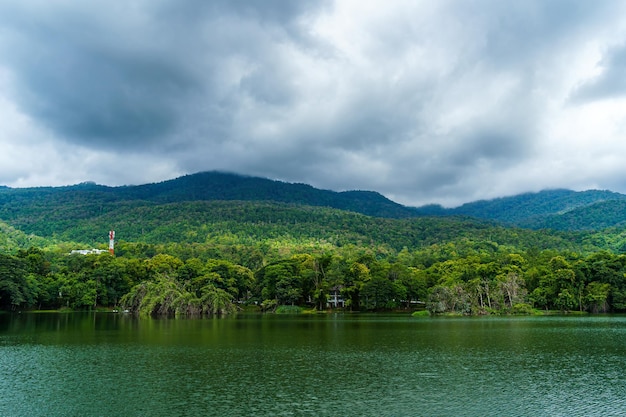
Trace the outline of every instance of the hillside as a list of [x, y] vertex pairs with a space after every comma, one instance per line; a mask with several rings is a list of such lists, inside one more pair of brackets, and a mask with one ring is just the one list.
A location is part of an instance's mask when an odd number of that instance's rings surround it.
[[115, 190], [122, 198], [134, 200], [138, 199], [162, 203], [189, 201], [270, 201], [313, 206], [330, 207], [378, 217], [399, 218], [413, 217], [413, 210], [394, 202], [375, 192], [369, 191], [354, 191], [338, 192], [327, 190], [321, 190], [305, 184], [296, 184], [266, 179], [219, 172], [203, 172], [158, 183], [122, 188]]
[[25, 233], [63, 242], [81, 242], [86, 245], [95, 246], [105, 244], [108, 229], [116, 230], [118, 238], [127, 241], [155, 244], [171, 243], [202, 244], [209, 242], [228, 242], [253, 246], [269, 242], [289, 242], [299, 244], [326, 244], [336, 247], [351, 245], [363, 247], [385, 247], [397, 251], [405, 247], [416, 248], [466, 239], [495, 242], [502, 245], [543, 249], [552, 248], [574, 250], [582, 245], [581, 236], [540, 233], [529, 230], [506, 228], [488, 221], [457, 217], [443, 218], [428, 217], [409, 219], [394, 219], [378, 218], [335, 209], [270, 202], [220, 201], [181, 202], [161, 204], [143, 201], [88, 204], [49, 207], [44, 211], [34, 212], [12, 219], [11, 224]]
[[574, 208], [565, 212], [530, 218], [520, 221], [516, 224], [523, 227], [537, 229], [570, 230], [595, 230], [597, 231], [612, 227], [623, 227], [626, 223], [626, 199], [616, 199], [612, 200], [600, 201], [587, 205]]
[[90, 246], [105, 245], [108, 230], [115, 229], [120, 240], [154, 245], [175, 243], [198, 245], [227, 242], [238, 245], [257, 246], [266, 244], [277, 245], [315, 245], [377, 247], [385, 250], [400, 251], [403, 247], [416, 248], [465, 240], [490, 242], [511, 247], [545, 249], [578, 250], [584, 247], [583, 235], [562, 235], [554, 233], [538, 233], [520, 229], [505, 228], [489, 220], [458, 216], [445, 217], [407, 217], [413, 210], [394, 203], [377, 193], [357, 191], [341, 193], [316, 189], [310, 186], [218, 173], [199, 173], [160, 183], [137, 186], [110, 187], [88, 183], [73, 186], [18, 189], [7, 188], [0, 190], [0, 218], [24, 234], [38, 236], [56, 242], [75, 242]]
[[461, 215], [482, 219], [495, 220], [506, 224], [535, 229], [550, 228], [558, 230], [597, 230], [622, 224], [626, 218], [623, 210], [618, 209], [626, 204], [626, 195], [607, 191], [591, 190], [579, 192], [568, 190], [560, 189], [556, 190], [547, 190], [535, 193], [526, 193], [514, 196], [472, 202], [453, 209], [446, 209], [439, 206], [427, 206], [418, 208], [417, 212], [422, 215], [452, 216]]
[[288, 183], [266, 179], [219, 172], [203, 172], [158, 183], [132, 186], [111, 187], [89, 183], [60, 187], [44, 187], [15, 189], [9, 188], [0, 189], [0, 219], [11, 220], [22, 216], [39, 213], [47, 209], [63, 205], [73, 209], [80, 205], [86, 210], [84, 215], [88, 216], [96, 214], [99, 208], [110, 203], [136, 201], [147, 201], [161, 204], [194, 201], [270, 201], [301, 205], [328, 207], [379, 217], [396, 218], [406, 218], [414, 215], [413, 209], [403, 206], [388, 199], [378, 193], [369, 191], [355, 191], [339, 192], [317, 189], [309, 185]]
[[413, 208], [396, 203], [373, 191], [351, 191], [339, 192], [317, 189], [311, 186], [218, 172], [203, 172], [153, 184], [113, 187], [89, 183], [60, 187], [12, 188], [0, 187], [0, 219], [27, 233], [41, 233], [45, 236], [62, 233], [78, 221], [85, 221], [107, 215], [113, 218], [122, 218], [125, 208], [131, 207], [198, 202], [260, 202], [335, 209], [379, 218], [400, 219], [435, 216], [442, 217], [459, 216], [499, 222], [505, 225], [536, 229], [552, 229], [566, 231], [597, 231], [610, 227], [623, 226], [626, 221], [626, 196], [618, 193], [594, 190], [579, 192], [568, 190], [549, 190], [469, 203], [450, 209], [435, 205]]
[[1, 221], [0, 222], [0, 253], [11, 253], [16, 251], [19, 249], [27, 248], [31, 246], [42, 246], [46, 244], [46, 240], [33, 234], [27, 234]]

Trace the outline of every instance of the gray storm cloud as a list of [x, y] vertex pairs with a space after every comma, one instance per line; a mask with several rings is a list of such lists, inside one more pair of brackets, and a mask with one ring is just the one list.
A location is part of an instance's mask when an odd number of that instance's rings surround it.
[[[111, 185], [161, 180], [185, 173], [216, 169], [306, 183], [327, 189], [373, 189], [406, 204], [443, 203], [450, 206], [471, 200], [546, 188], [614, 185], [623, 168], [599, 172], [581, 158], [591, 144], [588, 132], [606, 122], [585, 106], [608, 97], [619, 100], [626, 90], [624, 82], [626, 26], [619, 17], [625, 7], [619, 1], [449, 1], [433, 2], [327, 1], [143, 1], [118, 3], [26, 0], [22, 2], [0, 2], [0, 108], [4, 110], [5, 134], [0, 136], [7, 155], [24, 155], [25, 162], [0, 168], [0, 182], [22, 185], [44, 185], [47, 171], [51, 182], [92, 179]], [[611, 113], [614, 126], [605, 140], [620, 148], [625, 116], [616, 102]], [[38, 163], [24, 154], [39, 141], [50, 149], [49, 157], [37, 173]], [[126, 168], [110, 171], [111, 160]]]

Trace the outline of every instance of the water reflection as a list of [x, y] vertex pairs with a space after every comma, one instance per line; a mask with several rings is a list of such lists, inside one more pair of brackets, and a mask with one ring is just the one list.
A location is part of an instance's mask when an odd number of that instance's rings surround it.
[[285, 316], [257, 315], [198, 320], [164, 319], [152, 320], [114, 314], [25, 314], [0, 316], [0, 379], [7, 382], [0, 389], [0, 416], [167, 415], [262, 415], [325, 416], [346, 415], [381, 416], [621, 415], [626, 406], [625, 362], [626, 320], [622, 317], [588, 317], [416, 319], [404, 316], [360, 315]]

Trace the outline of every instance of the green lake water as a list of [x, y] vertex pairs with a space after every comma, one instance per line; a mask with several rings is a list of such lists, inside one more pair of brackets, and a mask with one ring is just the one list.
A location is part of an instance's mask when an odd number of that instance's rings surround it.
[[474, 318], [413, 318], [403, 315], [377, 315], [341, 314], [290, 316], [266, 315], [243, 315], [219, 319], [139, 319], [120, 314], [0, 314], [0, 416], [358, 416], [626, 416], [626, 316]]

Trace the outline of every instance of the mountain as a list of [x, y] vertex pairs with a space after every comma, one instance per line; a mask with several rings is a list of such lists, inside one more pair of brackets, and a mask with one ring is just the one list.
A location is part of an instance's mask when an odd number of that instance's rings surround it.
[[579, 192], [561, 189], [543, 191], [468, 203], [456, 208], [446, 208], [436, 205], [423, 206], [418, 208], [402, 206], [373, 191], [351, 191], [339, 192], [318, 189], [306, 184], [296, 184], [267, 179], [220, 172], [203, 172], [152, 184], [112, 187], [87, 182], [65, 187], [0, 188], [0, 219], [27, 233], [52, 233], [48, 229], [54, 225], [62, 229], [77, 222], [110, 214], [112, 218], [128, 207], [151, 206], [196, 202], [264, 202], [279, 203], [297, 206], [326, 207], [380, 218], [407, 219], [418, 217], [466, 217], [499, 222], [505, 225], [535, 229], [551, 229], [567, 231], [594, 231], [626, 225], [626, 195], [608, 191], [592, 190]]
[[415, 209], [421, 215], [453, 216], [460, 215], [483, 219], [495, 220], [506, 224], [535, 229], [549, 228], [559, 230], [598, 230], [609, 227], [620, 225], [626, 222], [626, 195], [609, 191], [591, 190], [579, 192], [562, 189], [556, 189], [488, 200], [484, 200], [468, 203], [456, 208], [446, 209], [440, 206], [426, 206]]
[[158, 183], [129, 187], [125, 190], [128, 196], [137, 199], [144, 199], [161, 203], [168, 202], [193, 201], [230, 201], [234, 200], [245, 201], [269, 201], [335, 208], [377, 217], [398, 218], [414, 217], [413, 209], [403, 206], [388, 199], [377, 192], [367, 191], [351, 191], [339, 192], [318, 189], [306, 184], [290, 183], [267, 179], [220, 172], [203, 172]]
[[601, 201], [584, 206], [580, 206], [564, 212], [526, 219], [517, 223], [518, 226], [527, 228], [538, 229], [569, 230], [581, 230], [596, 231], [614, 227], [622, 227], [626, 226], [626, 199], [621, 199]]
[[[446, 252], [448, 243], [473, 251], [495, 251], [498, 246], [525, 249], [580, 250], [586, 244], [584, 235], [528, 230], [501, 226], [491, 221], [454, 217], [422, 217], [406, 219], [394, 219], [375, 217], [336, 209], [274, 202], [242, 201], [203, 201], [158, 203], [136, 200], [91, 206], [67, 204], [47, 207], [45, 211], [32, 210], [8, 222], [23, 236], [40, 236], [67, 247], [70, 242], [89, 247], [101, 247], [107, 242], [108, 230], [115, 229], [118, 239], [136, 244], [186, 247], [185, 251], [209, 250], [216, 245], [229, 247], [231, 251], [241, 247], [262, 248], [263, 252], [281, 251], [285, 248], [305, 247], [330, 248], [368, 248], [384, 255], [408, 247], [413, 250], [434, 245]], [[11, 247], [28, 248], [23, 238], [20, 244]], [[0, 244], [3, 232], [0, 228]]]
[[71, 202], [89, 206], [107, 203], [138, 200], [162, 204], [167, 203], [198, 201], [269, 201], [293, 204], [335, 208], [377, 217], [396, 218], [414, 217], [414, 209], [400, 205], [375, 192], [369, 191], [353, 191], [339, 192], [317, 189], [309, 185], [289, 183], [267, 179], [220, 172], [203, 172], [161, 182], [132, 186], [110, 187], [87, 182], [71, 186], [59, 187], [43, 187], [16, 189], [8, 188], [0, 189], [0, 218], [10, 218], [13, 211]]
[[[409, 218], [414, 210], [391, 201], [376, 192], [362, 191], [337, 192], [317, 189], [311, 186], [217, 172], [204, 172], [158, 183], [133, 186], [110, 187], [89, 182], [63, 187], [0, 188], [0, 219], [21, 232], [59, 241], [70, 241], [94, 244], [102, 241], [102, 235], [112, 228], [118, 230], [123, 239], [156, 243], [170, 241], [204, 242], [208, 235], [240, 233], [237, 241], [250, 234], [257, 240], [297, 232], [302, 237], [323, 239], [341, 233], [345, 222], [347, 228], [354, 223], [352, 214], [382, 219], [391, 218]], [[354, 232], [346, 230], [346, 235], [357, 241], [367, 241], [368, 228], [356, 227], [360, 229]]]
[[[418, 216], [416, 209], [397, 204], [374, 192], [360, 191], [337, 192], [317, 189], [311, 186], [208, 171], [158, 183], [133, 186], [111, 187], [89, 183], [62, 187], [8, 188], [0, 189], [0, 220], [26, 236], [38, 236], [57, 242], [75, 242], [88, 245], [104, 244], [108, 230], [114, 229], [122, 241], [154, 244], [177, 244], [201, 245], [212, 242], [229, 245], [268, 245], [301, 244], [390, 248], [400, 250], [404, 247], [420, 247], [444, 242], [479, 239], [513, 247], [558, 248], [575, 248], [582, 243], [581, 236], [561, 236], [557, 234], [536, 234], [530, 231], [502, 227], [493, 221], [460, 216], [446, 217]], [[19, 247], [25, 247], [23, 239], [17, 241]]]

